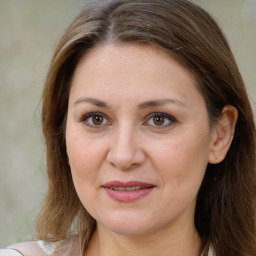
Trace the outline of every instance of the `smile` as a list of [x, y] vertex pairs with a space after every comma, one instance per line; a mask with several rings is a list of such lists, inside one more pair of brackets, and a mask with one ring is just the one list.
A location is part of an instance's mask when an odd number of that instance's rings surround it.
[[107, 183], [103, 185], [103, 187], [109, 197], [114, 200], [120, 202], [132, 202], [140, 199], [145, 197], [151, 193], [155, 187], [154, 185], [140, 182], [136, 181], [124, 182], [117, 181], [113, 181]]
[[133, 186], [135, 187], [110, 187], [110, 189], [117, 191], [133, 191], [143, 189], [146, 187], [137, 186]]

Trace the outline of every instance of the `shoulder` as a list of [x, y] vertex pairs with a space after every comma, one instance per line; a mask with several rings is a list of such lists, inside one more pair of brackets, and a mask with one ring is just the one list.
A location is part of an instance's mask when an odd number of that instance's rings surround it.
[[40, 240], [36, 241], [24, 242], [11, 245], [3, 249], [0, 249], [0, 256], [52, 256], [54, 255], [69, 256], [73, 255], [74, 252], [78, 255], [80, 251], [79, 244], [79, 240], [78, 236], [74, 236], [69, 238], [65, 240], [54, 242], [47, 242]]
[[0, 256], [21, 256], [22, 254], [18, 251], [14, 249], [10, 249], [6, 248], [7, 249], [0, 249]]
[[[211, 246], [209, 250], [208, 256], [214, 256], [213, 249]], [[0, 254], [0, 256], [1, 256], [1, 255]]]
[[37, 241], [24, 242], [11, 245], [3, 249], [0, 249], [0, 256], [19, 256], [23, 255], [30, 256], [41, 256], [52, 255], [59, 244], [61, 242], [51, 242], [49, 243], [39, 240]]

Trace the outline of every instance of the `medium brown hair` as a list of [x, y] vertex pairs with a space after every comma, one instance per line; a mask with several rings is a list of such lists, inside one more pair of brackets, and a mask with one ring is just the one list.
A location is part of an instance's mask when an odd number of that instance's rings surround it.
[[42, 125], [46, 144], [48, 176], [49, 182], [47, 194], [37, 220], [37, 230], [38, 238], [48, 241], [54, 241], [64, 239], [75, 234], [84, 233], [86, 244], [95, 229], [96, 222], [86, 211], [79, 200], [73, 184], [69, 165], [67, 161], [65, 138], [65, 128], [69, 94], [73, 74], [79, 60], [89, 49], [101, 44], [144, 43], [162, 48], [167, 54], [193, 73], [197, 81], [197, 85], [205, 100], [211, 125], [215, 124], [221, 115], [223, 107], [228, 104], [235, 106], [239, 114], [233, 141], [225, 159], [221, 163], [214, 165], [209, 164], [198, 195], [195, 216], [195, 226], [205, 245], [211, 244], [216, 256], [243, 256], [256, 255], [255, 218], [256, 175], [255, 170], [255, 130], [253, 114], [243, 80], [229, 46], [222, 32], [211, 16], [199, 6], [187, 0], [115, 0], [111, 1], [99, 1], [87, 6], [74, 20], [64, 34], [57, 47], [51, 62], [42, 97]]

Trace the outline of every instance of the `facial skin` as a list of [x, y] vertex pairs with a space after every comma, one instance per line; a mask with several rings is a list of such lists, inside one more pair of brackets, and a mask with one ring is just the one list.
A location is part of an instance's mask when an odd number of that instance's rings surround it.
[[[101, 45], [89, 51], [80, 61], [75, 71], [71, 89], [68, 110], [66, 133], [67, 152], [69, 160], [75, 188], [82, 203], [87, 210], [96, 220], [98, 225], [97, 232], [128, 237], [143, 237], [155, 234], [161, 235], [172, 234], [175, 239], [175, 243], [187, 236], [193, 237], [196, 232], [194, 226], [194, 216], [196, 197], [209, 160], [213, 158], [214, 137], [210, 127], [205, 103], [202, 96], [196, 87], [194, 77], [185, 69], [161, 50], [155, 47], [136, 44], [129, 45]], [[116, 200], [109, 196], [103, 185], [112, 181], [120, 181], [124, 182], [135, 181], [151, 184], [153, 188], [148, 194], [139, 199], [126, 202]]]

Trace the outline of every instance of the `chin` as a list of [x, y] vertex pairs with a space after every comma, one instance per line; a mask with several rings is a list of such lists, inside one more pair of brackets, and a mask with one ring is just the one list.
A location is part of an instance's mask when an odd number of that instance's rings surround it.
[[145, 234], [149, 234], [150, 229], [149, 228], [148, 226], [139, 226], [132, 224], [134, 225], [126, 225], [122, 226], [118, 225], [105, 226], [105, 228], [106, 228], [112, 232], [113, 232], [120, 235], [127, 236], [131, 236], [135, 237], [138, 236], [142, 236]]
[[151, 218], [148, 219], [142, 216], [137, 215], [139, 214], [121, 216], [117, 216], [117, 214], [114, 214], [108, 218], [97, 221], [98, 225], [102, 226], [106, 229], [118, 234], [128, 236], [142, 236], [142, 235], [150, 233], [150, 231], [156, 230], [158, 225], [160, 227], [159, 223], [154, 223], [157, 219], [158, 218], [149, 219]]

